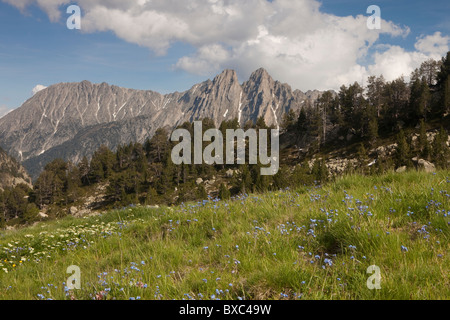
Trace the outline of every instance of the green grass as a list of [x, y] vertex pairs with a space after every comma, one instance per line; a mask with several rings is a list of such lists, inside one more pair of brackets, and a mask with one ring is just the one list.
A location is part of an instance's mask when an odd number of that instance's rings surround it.
[[[70, 217], [0, 234], [0, 299], [178, 299], [446, 299], [450, 299], [449, 266], [449, 171], [441, 171], [435, 174], [411, 171], [406, 173], [367, 177], [355, 175], [347, 176], [325, 186], [242, 196], [228, 201], [209, 201], [185, 204], [180, 207], [152, 209], [137, 207], [114, 211], [99, 216], [76, 219]], [[65, 290], [67, 278], [66, 268], [73, 264], [81, 269], [81, 289]], [[381, 273], [381, 290], [367, 288], [367, 267], [377, 265]]]

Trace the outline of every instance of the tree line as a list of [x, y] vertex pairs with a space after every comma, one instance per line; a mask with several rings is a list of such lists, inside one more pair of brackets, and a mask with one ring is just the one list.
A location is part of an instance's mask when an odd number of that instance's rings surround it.
[[[357, 151], [358, 163], [352, 170], [367, 174], [383, 172], [393, 167], [410, 166], [412, 157], [418, 157], [431, 161], [441, 168], [447, 168], [449, 153], [447, 142], [447, 132], [443, 126], [431, 142], [427, 135], [427, 128], [440, 123], [450, 110], [450, 51], [442, 61], [428, 60], [412, 73], [409, 84], [402, 78], [386, 82], [383, 77], [369, 77], [365, 89], [358, 83], [341, 87], [338, 93], [328, 91], [322, 94], [314, 105], [307, 104], [297, 114], [292, 110], [284, 114], [281, 127], [283, 136], [309, 136], [314, 138], [310, 153], [292, 165], [283, 164], [283, 158], [278, 173], [273, 176], [261, 176], [260, 165], [226, 165], [188, 164], [174, 165], [171, 160], [171, 152], [175, 143], [170, 140], [168, 129], [161, 128], [150, 138], [143, 143], [134, 143], [118, 146], [114, 152], [104, 145], [94, 152], [90, 160], [86, 157], [76, 164], [60, 159], [56, 159], [47, 164], [32, 188], [22, 185], [0, 191], [0, 229], [5, 226], [6, 222], [29, 223], [37, 220], [39, 211], [45, 210], [50, 217], [60, 217], [66, 215], [70, 206], [77, 205], [101, 186], [105, 187], [105, 201], [102, 208], [111, 208], [137, 204], [178, 204], [183, 202], [207, 199], [212, 194], [223, 200], [241, 193], [260, 192], [283, 189], [288, 187], [309, 186], [326, 182], [330, 176], [323, 156], [310, 165], [309, 161], [329, 143], [334, 143], [329, 137], [331, 128], [337, 129], [339, 135], [353, 134], [361, 142]], [[395, 137], [397, 148], [394, 157], [379, 160], [374, 166], [367, 167], [367, 148], [376, 145], [378, 138], [383, 137]], [[238, 119], [223, 121], [218, 128], [224, 136], [227, 129], [239, 129]], [[262, 117], [253, 122], [248, 121], [243, 128], [268, 129]], [[215, 127], [214, 120], [206, 118], [202, 120], [202, 132]], [[418, 138], [415, 142], [404, 132], [408, 127], [418, 131]], [[193, 136], [193, 123], [187, 122], [178, 127], [189, 130]]]
[[339, 135], [346, 135], [350, 133], [370, 145], [374, 145], [378, 138], [398, 133], [401, 128], [419, 126], [421, 121], [428, 122], [441, 119], [450, 112], [450, 51], [440, 62], [432, 59], [426, 61], [411, 74], [409, 84], [401, 77], [391, 81], [386, 81], [383, 76], [370, 76], [365, 87], [356, 82], [348, 86], [341, 86], [339, 92], [327, 91], [320, 96], [314, 105], [307, 103], [300, 111], [298, 116], [292, 109], [283, 116], [282, 127], [284, 131], [304, 135], [310, 135], [315, 137], [313, 146], [316, 153], [327, 141], [327, 135], [332, 128], [338, 128]]

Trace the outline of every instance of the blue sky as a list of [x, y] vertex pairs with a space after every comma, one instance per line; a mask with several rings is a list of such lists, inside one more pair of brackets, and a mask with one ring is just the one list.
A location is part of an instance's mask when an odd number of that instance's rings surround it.
[[[163, 93], [188, 90], [194, 84], [212, 77], [226, 68], [235, 68], [241, 81], [245, 81], [251, 71], [263, 66], [275, 78], [302, 90], [335, 88], [342, 84], [358, 81], [370, 74], [385, 73], [392, 77], [404, 75], [426, 58], [442, 56], [448, 48], [450, 31], [450, 1], [370, 1], [350, 0], [324, 1], [302, 0], [300, 5], [293, 5], [285, 0], [268, 2], [263, 0], [235, 1], [224, 2], [220, 0], [156, 1], [154, 7], [142, 0], [132, 0], [118, 5], [117, 1], [82, 1], [76, 2], [43, 0], [38, 3], [32, 0], [0, 0], [0, 114], [19, 106], [32, 95], [32, 89], [38, 85], [48, 86], [60, 82], [75, 82], [86, 80], [96, 83], [104, 82], [129, 88], [154, 90]], [[371, 3], [380, 6], [383, 23], [381, 32], [366, 30], [363, 25], [368, 16], [366, 9]], [[82, 12], [82, 31], [66, 29], [67, 6], [74, 3], [80, 5]]]

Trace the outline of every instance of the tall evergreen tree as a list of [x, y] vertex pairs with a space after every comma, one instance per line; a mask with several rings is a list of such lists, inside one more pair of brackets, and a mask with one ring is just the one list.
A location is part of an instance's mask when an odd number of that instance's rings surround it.
[[334, 107], [334, 102], [335, 102], [332, 91], [325, 91], [319, 98], [317, 104], [318, 113], [317, 116], [317, 124], [318, 128], [320, 137], [320, 143], [323, 144], [325, 143], [327, 135], [327, 129], [329, 118], [329, 113]]
[[370, 76], [368, 79], [367, 90], [368, 104], [376, 110], [376, 116], [378, 119], [381, 115], [381, 112], [383, 104], [383, 99], [384, 99], [383, 95], [385, 83], [384, 77], [382, 75], [378, 77], [374, 76]]
[[281, 130], [285, 131], [292, 130], [292, 129], [295, 125], [296, 121], [296, 115], [294, 110], [293, 109], [289, 109], [289, 111], [285, 113], [283, 113], [281, 124], [280, 126]]
[[78, 164], [78, 168], [80, 176], [81, 182], [84, 185], [90, 185], [89, 174], [90, 169], [89, 164], [89, 162], [86, 156], [84, 156], [80, 162]]
[[378, 132], [378, 121], [377, 117], [373, 116], [372, 115], [369, 119], [368, 126], [368, 130], [367, 134], [368, 138], [370, 144], [373, 145], [375, 144], [377, 140], [379, 135]]
[[315, 178], [316, 181], [321, 183], [322, 184], [328, 181], [329, 173], [329, 172], [324, 159], [320, 159], [315, 161], [312, 169], [311, 173]]
[[437, 105], [435, 109], [437, 114], [441, 115], [450, 113], [450, 51], [446, 53], [446, 57], [442, 59], [442, 63], [441, 64], [439, 73], [437, 75], [437, 82], [436, 86], [438, 91], [439, 97]]
[[410, 165], [410, 147], [408, 143], [407, 142], [406, 137], [403, 130], [399, 130], [401, 131], [397, 134], [397, 140], [396, 161], [396, 165], [399, 166], [406, 166]]
[[363, 173], [365, 173], [365, 169], [367, 164], [368, 158], [367, 150], [366, 149], [363, 143], [360, 143], [357, 154], [358, 159], [358, 163], [360, 168]]
[[441, 168], [447, 168], [450, 154], [450, 151], [448, 145], [447, 147], [448, 135], [446, 131], [442, 126], [439, 131], [436, 135], [434, 139], [433, 146], [433, 157], [436, 165]]
[[89, 180], [94, 182], [98, 182], [106, 179], [112, 175], [114, 163], [116, 162], [116, 156], [107, 146], [103, 145], [93, 154], [90, 164]]
[[419, 156], [429, 161], [432, 153], [431, 146], [428, 140], [426, 126], [424, 119], [420, 119], [420, 131], [418, 139], [418, 148]]
[[403, 76], [392, 81], [387, 83], [384, 90], [384, 96], [385, 104], [383, 105], [382, 116], [383, 121], [382, 123], [384, 128], [390, 131], [395, 131], [399, 122], [404, 121], [409, 118], [409, 95], [410, 97], [409, 88], [403, 78]]
[[169, 137], [167, 130], [161, 128], [157, 129], [153, 137], [147, 143], [145, 148], [150, 162], [163, 162], [167, 160], [166, 158], [169, 153], [168, 152], [170, 148]]
[[420, 67], [415, 69], [412, 73], [410, 79], [411, 77], [411, 82], [416, 82], [414, 81], [424, 79], [429, 88], [435, 85], [436, 85], [437, 79], [437, 75], [439, 71], [441, 63], [440, 61], [437, 61], [433, 59], [428, 59], [421, 64]]
[[219, 189], [219, 195], [218, 195], [220, 199], [225, 200], [229, 199], [231, 196], [231, 194], [229, 190], [225, 185], [224, 183], [221, 183]]
[[352, 129], [356, 130], [363, 134], [363, 113], [367, 106], [367, 102], [364, 96], [364, 91], [362, 87], [356, 82], [348, 87], [342, 85], [339, 92], [339, 102], [344, 122], [342, 126], [342, 131], [347, 132]]
[[426, 119], [427, 114], [429, 111], [430, 99], [431, 97], [429, 88], [427, 83], [424, 76], [421, 80], [416, 80], [411, 84], [410, 101], [410, 116], [411, 120], [417, 123], [416, 121], [423, 118]]
[[308, 126], [308, 122], [307, 115], [305, 107], [304, 107], [302, 108], [301, 108], [297, 121], [297, 128], [300, 133], [304, 133], [307, 129]]
[[252, 180], [251, 174], [247, 164], [243, 164], [245, 165], [241, 165], [241, 169], [239, 173], [239, 191], [242, 193], [247, 193], [251, 192]]

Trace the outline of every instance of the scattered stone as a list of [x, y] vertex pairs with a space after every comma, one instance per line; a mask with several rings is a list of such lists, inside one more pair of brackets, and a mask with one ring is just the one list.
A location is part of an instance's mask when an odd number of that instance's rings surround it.
[[402, 173], [406, 171], [407, 167], [406, 166], [402, 166], [396, 169], [397, 174], [398, 173]]
[[[357, 159], [353, 159], [341, 158], [338, 157], [327, 160], [326, 165], [330, 174], [333, 175], [339, 175], [345, 172], [346, 169], [349, 168], [356, 166], [358, 161]], [[311, 169], [314, 164], [312, 160], [309, 164]]]
[[376, 154], [378, 158], [386, 157], [388, 156], [392, 156], [395, 152], [396, 150], [398, 145], [395, 143], [393, 144], [388, 145], [384, 146], [381, 146], [375, 149], [370, 151], [371, 154]]
[[48, 215], [42, 212], [39, 212], [38, 215], [42, 218], [48, 218]]
[[423, 159], [419, 159], [417, 163], [418, 163], [418, 167], [422, 169], [426, 172], [435, 172], [436, 170], [436, 168], [434, 164], [430, 162]]

